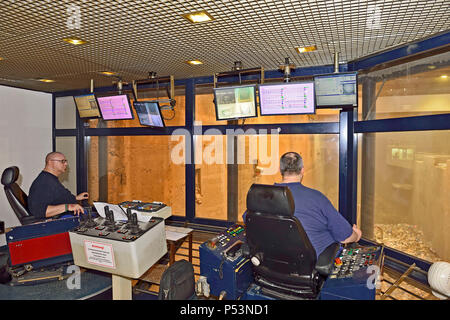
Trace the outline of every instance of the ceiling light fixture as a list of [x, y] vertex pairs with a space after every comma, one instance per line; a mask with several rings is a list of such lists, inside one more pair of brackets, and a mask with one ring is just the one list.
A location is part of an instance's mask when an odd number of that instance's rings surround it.
[[112, 76], [117, 74], [117, 72], [107, 71], [101, 71], [100, 73], [107, 76]]
[[56, 81], [51, 79], [39, 78], [41, 79], [35, 79], [38, 81], [48, 83], [52, 83]]
[[314, 46], [297, 47], [296, 48], [296, 49], [298, 53], [302, 53], [316, 51], [317, 49], [316, 45], [312, 45]]
[[449, 78], [448, 77], [448, 75], [441, 75], [440, 78], [445, 79]]
[[191, 65], [200, 65], [204, 63], [198, 60], [190, 60], [185, 62]]
[[70, 37], [68, 38], [64, 38], [63, 41], [64, 41], [71, 44], [76, 45], [80, 45], [85, 44], [88, 42], [79, 38], [74, 37]]
[[201, 23], [208, 22], [214, 20], [214, 18], [204, 10], [196, 12], [181, 15], [183, 16], [183, 17], [192, 23]]

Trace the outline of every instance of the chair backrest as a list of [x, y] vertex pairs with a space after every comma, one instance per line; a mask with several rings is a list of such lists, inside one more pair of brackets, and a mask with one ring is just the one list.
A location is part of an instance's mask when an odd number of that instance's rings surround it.
[[19, 168], [15, 166], [12, 166], [5, 169], [2, 174], [1, 181], [4, 186], [5, 193], [8, 200], [14, 212], [18, 218], [21, 224], [25, 224], [24, 221], [25, 218], [32, 216], [28, 209], [28, 197], [26, 193], [22, 190], [16, 182], [19, 176]]
[[299, 220], [294, 216], [295, 206], [293, 197], [288, 187], [284, 186], [253, 184], [247, 195], [246, 235], [251, 257], [255, 256], [260, 260], [260, 264], [254, 267], [254, 272], [267, 278], [284, 282], [296, 282], [295, 277], [288, 279], [293, 274], [308, 281], [314, 273], [317, 258], [315, 251]]

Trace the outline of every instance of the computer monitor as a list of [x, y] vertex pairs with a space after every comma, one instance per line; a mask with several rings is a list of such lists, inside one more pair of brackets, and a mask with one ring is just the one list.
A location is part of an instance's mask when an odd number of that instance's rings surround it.
[[216, 120], [233, 120], [243, 118], [257, 117], [256, 102], [256, 85], [246, 85], [244, 86], [214, 88], [214, 98], [216, 113]]
[[141, 125], [149, 126], [153, 127], [164, 128], [165, 126], [163, 118], [161, 114], [160, 107], [158, 102], [146, 101], [135, 101], [133, 104], [135, 109]]
[[317, 108], [323, 107], [327, 108], [336, 107], [353, 107], [357, 106], [358, 95], [357, 90], [357, 73], [334, 73], [336, 74], [317, 75], [314, 77], [316, 97], [316, 104]]
[[80, 118], [89, 118], [100, 117], [100, 113], [98, 103], [95, 94], [91, 93], [91, 94], [80, 95], [78, 96], [74, 96], [74, 99], [79, 115]]
[[131, 109], [130, 101], [127, 95], [123, 93], [123, 95], [108, 96], [102, 97], [97, 98], [101, 114], [104, 120], [125, 120], [134, 118], [133, 113]]
[[271, 84], [259, 85], [259, 98], [260, 112], [261, 116], [276, 115], [310, 114], [315, 114], [315, 105], [314, 84], [313, 80], [308, 82], [300, 82], [276, 84]]

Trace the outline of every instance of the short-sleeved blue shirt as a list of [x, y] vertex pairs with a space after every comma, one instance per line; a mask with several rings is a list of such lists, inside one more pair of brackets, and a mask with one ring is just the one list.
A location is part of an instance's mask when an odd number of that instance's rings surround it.
[[306, 187], [300, 183], [281, 183], [276, 185], [288, 186], [294, 198], [295, 207], [295, 211], [294, 215], [299, 219], [311, 243], [315, 249], [317, 257], [330, 245], [336, 242], [340, 242], [351, 236], [353, 231], [352, 227], [348, 222], [334, 207], [327, 197], [319, 191]]
[[[326, 196], [319, 191], [304, 186], [300, 183], [278, 183], [274, 185], [288, 186], [294, 198], [295, 208], [294, 215], [298, 218], [304, 229], [312, 245], [315, 249], [317, 258], [331, 243], [343, 241], [351, 235], [353, 231], [352, 227], [347, 221], [333, 206]], [[245, 222], [245, 212], [243, 216]]]

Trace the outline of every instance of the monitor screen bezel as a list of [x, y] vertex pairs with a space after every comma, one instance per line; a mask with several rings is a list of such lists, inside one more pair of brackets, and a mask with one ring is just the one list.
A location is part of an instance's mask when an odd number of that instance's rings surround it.
[[[356, 79], [356, 93], [355, 91], [356, 97], [356, 105], [350, 104], [327, 105], [319, 105], [318, 102], [317, 95], [315, 97], [316, 105], [316, 109], [330, 109], [351, 108], [357, 108], [358, 106], [358, 93], [359, 95], [358, 86], [358, 72], [341, 72], [337, 73], [333, 73], [319, 74], [315, 75], [313, 80], [315, 83], [316, 77], [336, 76], [343, 75], [355, 75]], [[317, 90], [315, 90], [316, 94], [317, 94]]]
[[[250, 85], [246, 85], [219, 87], [213, 88], [214, 99], [214, 103], [216, 116], [216, 120], [219, 121], [231, 121], [241, 119], [251, 118], [255, 118], [258, 117], [258, 111], [257, 94], [256, 92], [257, 86], [254, 84]], [[253, 89], [254, 102], [255, 102], [254, 106], [255, 114], [254, 116], [246, 116], [229, 118], [219, 119], [218, 114], [218, 108], [217, 101], [216, 92], [221, 90], [232, 89], [243, 88], [245, 87], [252, 87]]]
[[[96, 94], [94, 93], [87, 93], [89, 94], [85, 94], [73, 96], [74, 102], [77, 109], [78, 114], [79, 118], [84, 119], [96, 119], [102, 117], [101, 112], [97, 98]], [[81, 116], [80, 112], [76, 99], [78, 97], [89, 96], [92, 95], [93, 95], [97, 104], [98, 111], [99, 115], [97, 116], [87, 116], [85, 117]]]
[[[129, 120], [133, 120], [134, 118], [134, 114], [132, 108], [131, 102], [129, 97], [128, 94], [118, 94], [114, 95], [104, 95], [106, 96], [97, 97], [98, 104], [102, 119], [105, 121], [114, 121]], [[128, 103], [128, 105], [130, 110], [131, 118], [110, 119], [105, 119], [101, 108], [100, 106], [100, 102], [98, 100], [102, 98], [112, 97], [116, 97], [119, 96], [126, 96]]]
[[[260, 115], [263, 116], [275, 116], [294, 115], [300, 115], [315, 114], [316, 112], [316, 103], [315, 88], [315, 84], [314, 80], [310, 80], [312, 81], [302, 81], [277, 83], [261, 84], [258, 87], [259, 109]], [[301, 84], [304, 83], [311, 83], [313, 86], [313, 97], [314, 101], [313, 106], [313, 112], [293, 113], [277, 113], [273, 114], [265, 113], [263, 114], [262, 110], [261, 95], [260, 87], [266, 87], [280, 85], [292, 85]]]
[[[164, 129], [166, 126], [164, 121], [164, 117], [162, 116], [161, 109], [160, 105], [158, 101], [150, 101], [152, 100], [142, 101], [137, 100], [133, 101], [133, 107], [136, 113], [136, 115], [139, 121], [140, 125], [147, 127], [158, 129]], [[145, 124], [142, 123], [137, 110], [135, 106], [135, 103], [156, 103], [158, 109], [159, 115], [161, 119], [163, 125], [162, 127], [158, 126], [151, 125]]]

